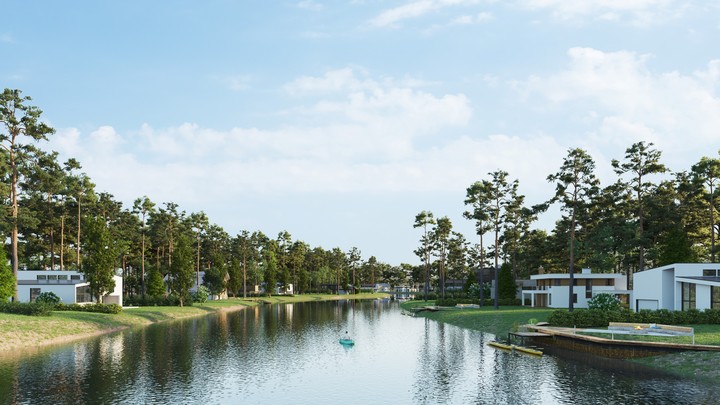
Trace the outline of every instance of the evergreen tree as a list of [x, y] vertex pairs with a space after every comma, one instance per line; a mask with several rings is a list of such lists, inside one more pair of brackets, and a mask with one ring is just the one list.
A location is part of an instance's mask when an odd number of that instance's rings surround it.
[[505, 300], [514, 300], [517, 296], [517, 287], [515, 283], [515, 279], [513, 278], [511, 265], [509, 263], [505, 263], [500, 267], [499, 278], [499, 283], [498, 288], [499, 298]]
[[172, 261], [170, 265], [170, 280], [169, 284], [172, 293], [178, 297], [181, 308], [189, 297], [189, 290], [194, 284], [194, 254], [190, 237], [181, 231], [177, 237], [172, 255]]
[[105, 222], [102, 218], [94, 217], [88, 217], [85, 222], [86, 236], [84, 250], [86, 255], [84, 261], [81, 271], [85, 274], [85, 278], [89, 284], [91, 294], [99, 304], [103, 296], [112, 291], [115, 287], [114, 274], [115, 263], [117, 256], [117, 249]]
[[161, 274], [156, 268], [152, 267], [147, 274], [147, 281], [146, 285], [147, 289], [147, 294], [153, 297], [158, 297], [166, 295], [166, 287]]

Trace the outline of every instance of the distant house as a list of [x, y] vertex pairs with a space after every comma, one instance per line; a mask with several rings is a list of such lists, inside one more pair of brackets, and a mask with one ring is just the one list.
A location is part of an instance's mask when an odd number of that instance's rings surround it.
[[[276, 283], [276, 286], [271, 294], [282, 295], [290, 295], [294, 294], [294, 288], [292, 283], [288, 284], [284, 290], [281, 283]], [[266, 293], [266, 284], [262, 283], [261, 285], [255, 285], [252, 293], [257, 294], [262, 294]]]
[[652, 310], [665, 309], [669, 310], [708, 309], [720, 309], [720, 263], [677, 263], [643, 271], [634, 274], [634, 292], [632, 308], [636, 310], [642, 310], [647, 309]]
[[[581, 273], [574, 274], [574, 281], [572, 289], [574, 308], [587, 308], [589, 299], [600, 293], [608, 293], [614, 295], [623, 302], [628, 303], [632, 292], [628, 290], [625, 275], [616, 273], [592, 273], [590, 269], [582, 269]], [[531, 282], [535, 282], [535, 286], [524, 286], [521, 293], [521, 301], [523, 306], [529, 299], [531, 307], [568, 308], [570, 291], [569, 284], [569, 273], [534, 274], [530, 277]]]
[[[39, 295], [44, 292], [52, 292], [58, 296], [62, 302], [67, 304], [78, 303], [89, 303], [94, 302], [94, 298], [90, 294], [90, 287], [83, 274], [76, 271], [56, 271], [34, 270], [23, 270], [18, 272], [18, 294], [20, 302], [34, 302]], [[115, 287], [113, 291], [102, 298], [102, 302], [108, 304], [112, 303], [122, 305], [122, 299], [123, 281], [122, 277], [115, 275], [113, 277], [115, 281]]]

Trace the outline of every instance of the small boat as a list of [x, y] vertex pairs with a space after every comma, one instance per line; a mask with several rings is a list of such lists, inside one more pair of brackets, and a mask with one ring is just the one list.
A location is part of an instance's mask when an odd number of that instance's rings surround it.
[[540, 350], [535, 349], [527, 347], [513, 345], [513, 349], [524, 353], [533, 355], [542, 356], [543, 354], [544, 353]]
[[497, 341], [492, 341], [487, 344], [500, 349], [512, 351], [518, 351], [523, 353], [541, 356], [543, 355], [543, 351], [532, 348], [505, 343]]
[[339, 343], [344, 346], [353, 346], [354, 344], [354, 340], [352, 339], [341, 338], [340, 340], [339, 338]]
[[498, 341], [492, 341], [487, 344], [489, 345], [500, 349], [507, 350], [512, 350], [513, 346], [513, 345], [508, 344]]

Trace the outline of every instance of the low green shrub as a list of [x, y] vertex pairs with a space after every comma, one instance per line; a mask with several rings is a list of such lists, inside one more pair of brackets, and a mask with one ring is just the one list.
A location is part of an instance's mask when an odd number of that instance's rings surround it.
[[54, 310], [59, 311], [68, 311], [89, 312], [98, 313], [113, 314], [117, 314], [122, 311], [122, 307], [117, 304], [104, 304], [100, 303], [84, 304], [66, 304], [60, 303], [55, 305]]
[[33, 316], [50, 316], [53, 309], [53, 305], [40, 302], [30, 303], [8, 302], [0, 302], [0, 312], [14, 314]]
[[208, 299], [209, 295], [209, 291], [207, 287], [203, 286], [199, 286], [197, 290], [193, 293], [192, 294], [193, 302], [201, 303], [205, 303]]
[[635, 312], [622, 308], [615, 311], [604, 311], [596, 309], [577, 309], [572, 312], [563, 309], [552, 312], [548, 319], [549, 323], [555, 326], [572, 327], [606, 327], [611, 322], [640, 323], [651, 323], [671, 325], [716, 324], [720, 324], [720, 310], [714, 309], [707, 309], [702, 311], [695, 309], [683, 311], [671, 311], [666, 309], [654, 310], [642, 310]]
[[45, 291], [47, 292], [43, 292], [38, 295], [35, 301], [37, 303], [43, 303], [51, 305], [54, 305], [60, 303], [61, 299], [54, 293], [50, 291]]

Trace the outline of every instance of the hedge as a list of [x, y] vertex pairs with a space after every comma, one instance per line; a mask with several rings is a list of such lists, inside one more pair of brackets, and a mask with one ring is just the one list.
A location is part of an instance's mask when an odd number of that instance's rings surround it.
[[54, 310], [59, 311], [70, 311], [89, 312], [111, 314], [117, 314], [122, 311], [122, 307], [117, 304], [104, 304], [100, 303], [86, 304], [66, 304], [60, 303], [55, 305]]
[[14, 314], [18, 314], [32, 316], [50, 316], [53, 309], [53, 305], [42, 303], [30, 303], [8, 302], [0, 302], [0, 312]]
[[595, 309], [577, 309], [572, 312], [565, 310], [556, 310], [549, 316], [548, 321], [552, 326], [571, 327], [607, 327], [610, 322], [641, 323], [653, 323], [671, 325], [714, 324], [720, 324], [720, 309], [706, 309], [702, 311], [695, 309], [684, 311], [672, 311], [663, 309], [654, 311], [648, 310], [642, 310], [635, 312], [624, 309], [613, 311], [607, 311]]

